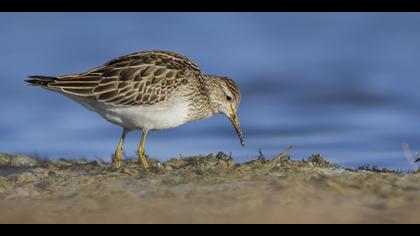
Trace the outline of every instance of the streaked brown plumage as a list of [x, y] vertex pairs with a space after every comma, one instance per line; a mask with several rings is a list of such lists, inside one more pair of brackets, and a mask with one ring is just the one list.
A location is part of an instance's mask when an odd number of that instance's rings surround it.
[[[224, 113], [231, 119], [243, 143], [236, 111], [240, 102], [240, 91], [235, 82], [229, 78], [203, 74], [196, 64], [184, 56], [173, 52], [161, 51], [145, 51], [131, 54], [117, 58], [87, 72], [56, 77], [38, 76], [33, 76], [27, 82], [33, 85], [37, 85], [70, 97], [88, 108], [98, 113], [111, 122], [124, 127], [124, 137], [126, 132], [137, 129], [141, 129], [145, 132], [149, 130], [171, 128], [189, 121], [207, 118], [216, 113]], [[185, 108], [185, 112], [181, 114], [177, 111]], [[176, 107], [181, 107], [177, 110], [171, 110]], [[165, 118], [161, 116], [174, 116]]]
[[[91, 97], [99, 101], [112, 105], [134, 106], [139, 105], [151, 105], [164, 100], [177, 88], [183, 84], [188, 83], [188, 80], [195, 77], [198, 83], [203, 83], [204, 76], [198, 67], [188, 59], [175, 53], [158, 51], [147, 51], [145, 52], [135, 53], [125, 56], [117, 58], [99, 67], [84, 73], [67, 75], [58, 77], [46, 85], [49, 87], [59, 89], [65, 93], [71, 94], [76, 96]], [[32, 76], [36, 78], [39, 76]]]

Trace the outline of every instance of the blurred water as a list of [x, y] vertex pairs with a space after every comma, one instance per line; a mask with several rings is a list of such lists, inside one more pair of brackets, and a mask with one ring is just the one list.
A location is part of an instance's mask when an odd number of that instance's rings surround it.
[[[206, 73], [230, 76], [236, 80], [242, 89], [242, 99], [239, 113], [246, 140], [246, 147], [241, 147], [231, 124], [221, 115], [213, 118], [184, 125], [171, 130], [152, 132], [147, 142], [147, 152], [153, 157], [163, 160], [181, 155], [206, 154], [221, 151], [229, 152], [240, 161], [255, 159], [260, 147], [266, 156], [273, 156], [292, 144], [297, 149], [291, 154], [294, 159], [305, 158], [313, 153], [321, 153], [326, 159], [348, 167], [370, 164], [406, 170], [410, 168], [400, 145], [408, 143], [414, 152], [420, 149], [420, 65], [420, 13], [189, 13], [0, 13], [0, 109], [0, 151], [34, 153], [52, 158], [65, 157], [82, 157], [109, 160], [118, 141], [121, 130], [63, 96], [27, 86], [23, 82], [26, 76], [34, 74], [57, 75], [84, 71], [101, 64], [114, 57], [137, 51], [157, 49], [175, 51], [194, 59]], [[133, 156], [139, 140], [140, 133], [130, 133], [126, 141], [125, 152]]]

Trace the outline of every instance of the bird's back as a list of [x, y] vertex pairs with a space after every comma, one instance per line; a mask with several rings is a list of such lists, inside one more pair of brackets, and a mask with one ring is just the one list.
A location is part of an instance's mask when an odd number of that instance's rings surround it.
[[67, 75], [58, 77], [38, 76], [30, 76], [31, 79], [26, 81], [31, 84], [49, 88], [60, 92], [66, 95], [84, 97], [95, 100], [99, 103], [103, 103], [115, 106], [128, 106], [151, 105], [161, 102], [171, 96], [174, 91], [181, 87], [195, 86], [201, 89], [205, 89], [203, 81], [205, 77], [197, 65], [187, 58], [176, 53], [163, 51], [145, 51], [131, 54], [114, 59], [103, 65], [84, 73]]

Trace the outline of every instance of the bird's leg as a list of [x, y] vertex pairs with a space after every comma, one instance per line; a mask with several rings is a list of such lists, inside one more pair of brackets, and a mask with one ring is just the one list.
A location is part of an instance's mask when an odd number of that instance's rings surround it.
[[114, 164], [116, 168], [120, 168], [121, 166], [123, 151], [123, 145], [127, 131], [128, 130], [124, 129], [120, 140], [118, 145], [115, 151], [115, 153], [112, 159], [113, 163]]
[[148, 130], [146, 129], [141, 130], [143, 131], [139, 147], [138, 148], [137, 155], [138, 153], [139, 162], [141, 162], [144, 168], [148, 168], [149, 166], [147, 160], [145, 156], [145, 150], [144, 145], [145, 147], [145, 142]]

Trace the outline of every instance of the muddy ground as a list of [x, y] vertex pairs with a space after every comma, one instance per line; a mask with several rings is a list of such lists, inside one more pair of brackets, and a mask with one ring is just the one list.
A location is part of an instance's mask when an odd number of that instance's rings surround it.
[[125, 160], [121, 169], [115, 169], [111, 164], [98, 161], [69, 160], [49, 161], [20, 154], [14, 156], [0, 153], [0, 223], [420, 223], [420, 173], [399, 173], [388, 170], [362, 168], [355, 171], [338, 167], [327, 162], [319, 155], [314, 155], [303, 161], [292, 161], [285, 152], [272, 160], [260, 157], [254, 161], [239, 164], [225, 154], [179, 158], [162, 163], [154, 160], [151, 169], [144, 169], [138, 165], [135, 159]]

